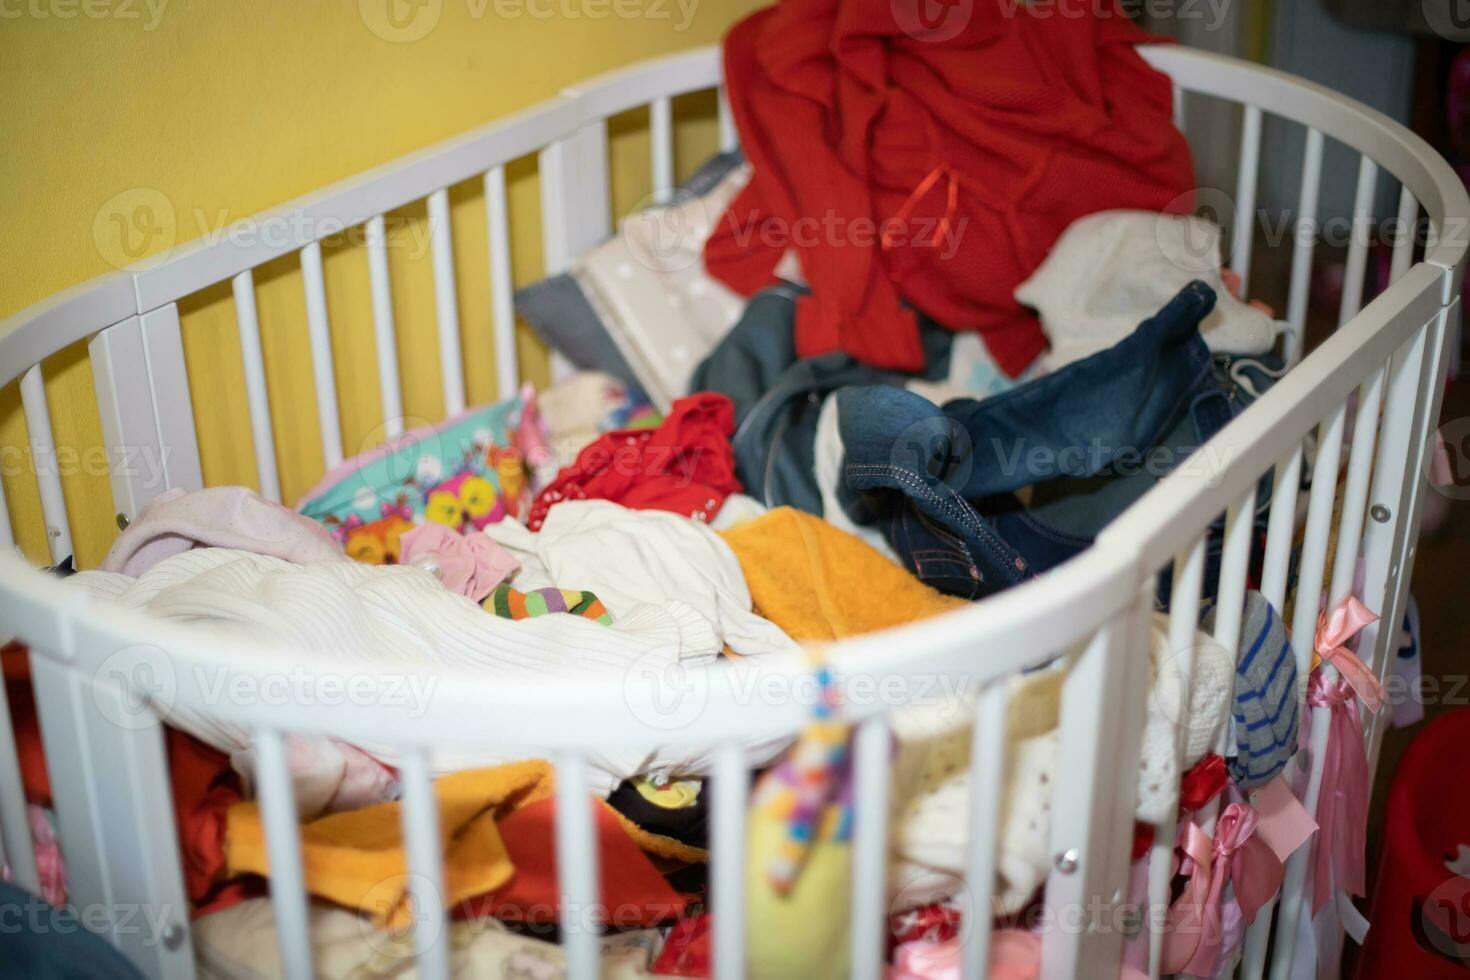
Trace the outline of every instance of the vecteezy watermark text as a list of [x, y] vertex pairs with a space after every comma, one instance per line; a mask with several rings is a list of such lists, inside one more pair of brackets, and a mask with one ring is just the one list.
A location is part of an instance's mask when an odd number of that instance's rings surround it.
[[[489, 16], [502, 20], [530, 19], [541, 21], [555, 20], [566, 21], [638, 20], [669, 23], [675, 32], [686, 32], [693, 22], [700, 0], [462, 0], [469, 20], [480, 21]], [[411, 43], [427, 37], [440, 24], [445, 4], [444, 0], [358, 0], [359, 16], [372, 34], [391, 43]]]
[[397, 709], [407, 721], [422, 718], [428, 711], [440, 677], [433, 669], [395, 671], [325, 665], [292, 665], [273, 670], [249, 671], [193, 663], [185, 674], [164, 650], [150, 645], [132, 645], [109, 655], [97, 668], [94, 694], [100, 712], [112, 723], [129, 730], [151, 725], [155, 716], [169, 714], [179, 700], [180, 689], [187, 683], [194, 693], [187, 706], [208, 712], [211, 708], [261, 706], [273, 709], [294, 707], [331, 708], [346, 706], [377, 706]]
[[150, 32], [157, 29], [170, 0], [0, 0], [0, 20], [12, 20], [26, 18], [41, 20], [71, 20], [79, 17], [92, 20], [140, 21], [144, 32]]

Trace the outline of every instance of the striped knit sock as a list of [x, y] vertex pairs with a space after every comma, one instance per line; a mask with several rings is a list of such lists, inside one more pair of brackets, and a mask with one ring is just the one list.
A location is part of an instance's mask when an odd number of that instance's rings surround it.
[[523, 592], [503, 583], [482, 601], [482, 607], [500, 617], [518, 620], [554, 613], [569, 613], [594, 620], [605, 625], [612, 625], [613, 618], [601, 601], [591, 592], [576, 590], [565, 590], [549, 587]]

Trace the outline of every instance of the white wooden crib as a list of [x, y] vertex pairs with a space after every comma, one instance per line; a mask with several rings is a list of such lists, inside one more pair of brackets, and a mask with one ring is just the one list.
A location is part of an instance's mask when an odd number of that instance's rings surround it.
[[[974, 744], [970, 908], [988, 908], [996, 856], [1007, 679], [1068, 649], [1081, 650], [1064, 688], [1047, 906], [1115, 911], [1126, 898], [1134, 804], [1133, 779], [1144, 713], [1147, 632], [1157, 575], [1173, 562], [1172, 649], [1188, 651], [1205, 574], [1206, 528], [1226, 518], [1215, 637], [1237, 654], [1258, 480], [1271, 473], [1278, 489], [1270, 508], [1262, 592], [1283, 609], [1305, 445], [1317, 436], [1297, 595], [1339, 601], [1351, 589], [1358, 555], [1366, 571], [1360, 598], [1383, 618], [1362, 634], [1361, 657], [1381, 674], [1396, 643], [1414, 560], [1426, 448], [1439, 414], [1448, 339], [1457, 324], [1470, 202], [1451, 167], [1401, 125], [1331, 91], [1265, 68], [1174, 46], [1147, 48], [1146, 59], [1173, 78], [1181, 115], [1196, 92], [1243, 106], [1233, 268], [1248, 273], [1263, 119], [1278, 116], [1306, 139], [1287, 318], [1303, 336], [1324, 144], [1334, 139], [1360, 154], [1355, 217], [1338, 329], [1215, 439], [1223, 469], [1174, 472], [1104, 533], [1094, 548], [1048, 575], [944, 617], [843, 643], [832, 654], [839, 681], [899, 679], [918, 692], [939, 676], [981, 685]], [[432, 909], [442, 876], [426, 750], [469, 741], [551, 757], [558, 767], [556, 835], [568, 973], [595, 977], [597, 857], [583, 755], [592, 745], [651, 746], [669, 737], [658, 723], [672, 696], [701, 699], [697, 725], [679, 732], [715, 749], [711, 883], [716, 977], [741, 978], [746, 763], [734, 739], [793, 734], [807, 719], [802, 703], [746, 698], [720, 669], [676, 692], [632, 680], [621, 688], [509, 686], [474, 675], [440, 677], [430, 711], [410, 723], [394, 705], [213, 703], [200, 677], [217, 669], [260, 681], [299, 662], [300, 653], [237, 642], [84, 599], [13, 553], [9, 520], [0, 523], [0, 631], [28, 644], [73, 903], [108, 909], [112, 940], [151, 977], [194, 976], [195, 965], [169, 799], [161, 723], [139, 704], [137, 663], [162, 664], [172, 703], [207, 709], [256, 729], [281, 961], [292, 978], [312, 974], [307, 907], [283, 735], [304, 732], [402, 745], [405, 827], [415, 892]], [[483, 178], [490, 245], [495, 349], [502, 393], [518, 386], [505, 171], [508, 161], [539, 153], [545, 268], [555, 273], [610, 233], [607, 118], [648, 105], [655, 189], [673, 186], [674, 96], [720, 86], [720, 53], [707, 47], [596, 77], [547, 102], [302, 198], [270, 213], [286, 228], [328, 231], [365, 224], [387, 435], [401, 414], [383, 215], [426, 198], [431, 224], [440, 359], [447, 412], [465, 407], [448, 187]], [[325, 467], [343, 458], [320, 241], [224, 236], [71, 289], [0, 323], [0, 386], [18, 381], [34, 448], [54, 448], [39, 362], [77, 340], [88, 339], [108, 454], [150, 452], [166, 463], [164, 483], [127, 468], [111, 478], [116, 510], [128, 518], [165, 488], [202, 486], [192, 404], [225, 393], [189, 391], [177, 304], [215, 284], [232, 283], [261, 493], [279, 499], [274, 433], [285, 421], [270, 416], [251, 270], [290, 252], [300, 253]], [[852, 973], [867, 979], [883, 975], [890, 704], [845, 707], [856, 726]], [[1047, 977], [1116, 976], [1124, 935], [1106, 914], [1044, 932], [1043, 965]], [[1404, 231], [1393, 250], [1392, 285], [1362, 307], [1372, 195], [1381, 172], [1400, 182], [1402, 228], [1424, 211], [1434, 229], [1424, 250]], [[1305, 886], [1305, 848], [1292, 859], [1278, 907], [1249, 930], [1241, 976], [1287, 976]], [[21, 886], [35, 888], [36, 874], [8, 711], [0, 697], [0, 842]], [[51, 555], [72, 554], [59, 477], [38, 477]], [[1158, 826], [1146, 929], [1161, 924], [1174, 826]], [[417, 928], [419, 976], [448, 975], [443, 929]], [[1293, 648], [1305, 677], [1318, 607], [1297, 600]], [[967, 933], [967, 976], [987, 961], [990, 923], [977, 920]], [[1340, 463], [1349, 461], [1334, 565], [1325, 568]], [[161, 940], [122, 923], [141, 906], [163, 913]], [[1370, 763], [1375, 760], [1384, 722], [1367, 723]], [[805, 665], [781, 660], [765, 670], [795, 677]], [[1313, 745], [1323, 744], [1327, 718], [1312, 718]], [[734, 129], [721, 111], [722, 144], [734, 147]], [[1304, 804], [1315, 808], [1320, 764]], [[1350, 447], [1342, 438], [1357, 395]]]

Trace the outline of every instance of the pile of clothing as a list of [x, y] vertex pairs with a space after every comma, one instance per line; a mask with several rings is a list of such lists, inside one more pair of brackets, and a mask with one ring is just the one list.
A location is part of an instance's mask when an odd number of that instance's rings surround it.
[[[403, 680], [405, 724], [433, 706], [433, 682], [448, 669], [514, 682], [620, 686], [637, 670], [730, 671], [753, 683], [773, 654], [807, 655], [822, 692], [805, 733], [743, 746], [757, 777], [747, 841], [747, 952], [753, 975], [846, 976], [852, 808], [843, 696], [817, 653], [825, 643], [953, 612], [1062, 564], [1171, 470], [1213, 462], [1199, 449], [1283, 373], [1275, 351], [1281, 326], [1222, 266], [1219, 228], [1195, 215], [1189, 149], [1171, 121], [1171, 86], [1133, 48], [1148, 39], [1108, 4], [1083, 16], [1045, 16], [1026, 5], [978, 5], [964, 22], [911, 23], [887, 0], [783, 0], [735, 25], [725, 41], [725, 77], [744, 152], [715, 156], [666, 204], [636, 214], [566, 272], [519, 292], [518, 311], [581, 371], [570, 379], [419, 429], [336, 467], [290, 511], [237, 486], [160, 494], [119, 538], [101, 569], [70, 575], [72, 588], [161, 617], [299, 650], [310, 675]], [[1149, 637], [1150, 693], [1137, 785], [1135, 858], [1146, 861], [1155, 827], [1279, 782], [1301, 731], [1302, 686], [1279, 611], [1252, 590], [1238, 665], [1211, 637], [1207, 596], [1184, 690], [1162, 610]], [[708, 976], [711, 915], [707, 892], [709, 770], [695, 720], [653, 752], [588, 746], [603, 903], [619, 913], [603, 940], [609, 976]], [[560, 976], [552, 766], [469, 738], [433, 751], [455, 969]], [[320, 971], [325, 975], [393, 974], [413, 952], [394, 744], [292, 736], [287, 742]], [[167, 728], [175, 807], [202, 965], [224, 975], [277, 972], [251, 731], [215, 715], [158, 703]], [[893, 978], [955, 969], [963, 927], [974, 692], [960, 690], [895, 712], [890, 880]], [[992, 976], [1037, 976], [1040, 940], [1023, 924], [1048, 874], [1061, 694], [1077, 650], [1011, 681]], [[5, 676], [51, 900], [64, 900], [65, 875], [47, 817], [50, 795], [22, 651], [9, 651]], [[1227, 968], [1232, 945], [1173, 952], [1206, 974]], [[1250, 917], [1238, 886], [1223, 900]]]

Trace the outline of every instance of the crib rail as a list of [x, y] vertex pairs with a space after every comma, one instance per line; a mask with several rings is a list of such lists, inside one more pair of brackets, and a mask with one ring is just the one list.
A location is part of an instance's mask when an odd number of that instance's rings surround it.
[[[1325, 139], [1360, 151], [1359, 182], [1339, 330], [1207, 446], [1224, 465], [1174, 472], [1104, 533], [1097, 547], [1042, 578], [950, 615], [836, 645], [831, 670], [843, 687], [919, 691], [939, 677], [964, 681], [973, 718], [965, 976], [985, 976], [1007, 760], [1003, 747], [1011, 677], [1053, 661], [1066, 664], [1045, 906], [1087, 913], [1043, 935], [1046, 976], [1101, 975], [1121, 958], [1135, 792], [1130, 764], [1141, 752], [1149, 627], [1156, 577], [1171, 574], [1170, 646], [1188, 690], [1198, 600], [1212, 586], [1218, 602], [1214, 638], [1236, 657], [1261, 477], [1272, 477], [1260, 588], [1278, 609], [1286, 606], [1297, 487], [1308, 470], [1313, 484], [1296, 592], [1292, 649], [1304, 676], [1320, 594], [1334, 604], [1352, 589], [1357, 554], [1364, 556], [1361, 598], [1383, 618], [1362, 635], [1364, 659], [1381, 671], [1400, 620], [1415, 552], [1423, 454], [1437, 418], [1447, 339], [1457, 320], [1470, 204], [1456, 175], [1421, 141], [1387, 118], [1314, 84], [1234, 60], [1170, 46], [1145, 48], [1145, 58], [1174, 78], [1181, 117], [1193, 92], [1241, 102], [1243, 119], [1232, 268], [1248, 276], [1263, 124], [1268, 115], [1300, 125], [1306, 148], [1287, 314], [1300, 355]], [[111, 939], [151, 976], [192, 977], [194, 966], [181, 861], [169, 813], [160, 700], [220, 712], [254, 732], [282, 973], [305, 978], [314, 969], [299, 837], [284, 738], [317, 733], [392, 748], [404, 786], [403, 820], [420, 976], [450, 974], [441, 837], [432, 783], [434, 749], [468, 742], [544, 754], [556, 764], [556, 841], [567, 973], [579, 979], [598, 975], [599, 858], [588, 790], [588, 746], [652, 746], [668, 741], [666, 687], [490, 683], [474, 673], [442, 672], [430, 714], [409, 719], [391, 705], [220, 703], [204, 679], [239, 678], [258, 685], [301, 662], [293, 652], [210, 635], [85, 598], [0, 552], [0, 625], [28, 643], [49, 758], [62, 839], [76, 903], [108, 909]], [[538, 154], [545, 270], [557, 273], [611, 231], [607, 117], [648, 106], [654, 199], [664, 199], [674, 180], [673, 96], [719, 87], [719, 52], [702, 48], [594, 78], [534, 107], [253, 218], [304, 232], [283, 238], [221, 236], [70, 291], [0, 323], [0, 386], [19, 379], [32, 443], [42, 455], [54, 447], [39, 362], [74, 341], [88, 339], [108, 450], [154, 451], [166, 462], [162, 486], [117, 466], [111, 483], [118, 514], [127, 519], [164, 488], [203, 485], [177, 305], [201, 289], [231, 283], [261, 493], [278, 500], [277, 443], [256, 308], [255, 270], [274, 258], [299, 255], [324, 468], [344, 456], [320, 241], [347, 227], [364, 225], [386, 436], [398, 434], [402, 407], [383, 215], [422, 200], [429, 211], [439, 363], [447, 413], [467, 401], [448, 187], [473, 179], [484, 183], [498, 389], [506, 394], [521, 380], [515, 353], [506, 165]], [[713, 749], [712, 874], [715, 976], [744, 977], [748, 741], [793, 734], [807, 719], [806, 705], [790, 697], [751, 697], [764, 680], [790, 685], [808, 670], [798, 659], [771, 658], [750, 669], [728, 664], [675, 693], [700, 699], [697, 723], [676, 736]], [[881, 977], [887, 910], [892, 702], [880, 698], [843, 705], [855, 732], [856, 807], [850, 941], [851, 975]], [[1364, 307], [1371, 195], [1381, 172], [1399, 180], [1405, 225], [1423, 208], [1435, 231], [1419, 262], [1411, 234], [1395, 244], [1392, 284]], [[0, 697], [0, 845], [23, 887], [37, 885], [10, 722]], [[1293, 860], [1278, 911], [1262, 915], [1249, 935], [1241, 976], [1261, 977], [1274, 921], [1273, 978], [1288, 975], [1305, 883], [1304, 850]], [[48, 471], [37, 476], [52, 559], [72, 550], [60, 478]], [[1157, 825], [1148, 911], [1162, 913], [1175, 826]], [[122, 929], [123, 909], [162, 910], [157, 935]], [[1335, 563], [1326, 565], [1340, 463], [1347, 464]], [[1206, 539], [1213, 522], [1224, 522], [1219, 572], [1206, 576]], [[1149, 975], [1159, 974], [1162, 915], [1150, 913]], [[721, 147], [736, 144], [727, 106], [719, 100]], [[1314, 757], [1321, 758], [1325, 716], [1312, 721]], [[1367, 729], [1371, 757], [1383, 732], [1376, 722]], [[0, 545], [10, 545], [9, 517], [0, 521]]]

